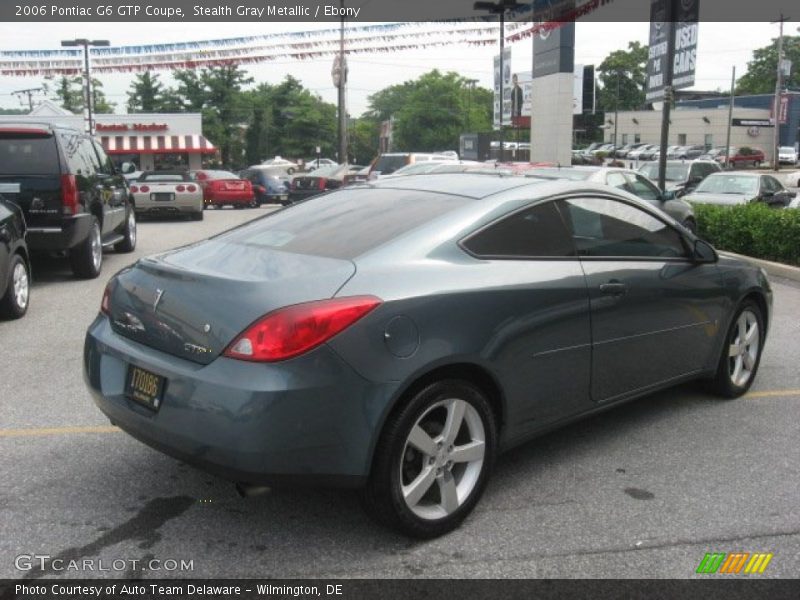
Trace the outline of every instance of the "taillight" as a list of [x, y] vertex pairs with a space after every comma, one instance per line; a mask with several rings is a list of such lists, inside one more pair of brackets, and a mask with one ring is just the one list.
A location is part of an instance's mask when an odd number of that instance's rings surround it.
[[139, 191], [138, 186], [134, 185], [131, 185], [130, 188], [130, 192], [132, 193], [136, 193]]
[[73, 175], [65, 174], [61, 176], [61, 187], [63, 214], [68, 215], [78, 214], [79, 194], [76, 177]]
[[318, 189], [323, 190], [325, 189], [326, 181], [328, 181], [324, 178], [319, 178], [318, 185]]
[[271, 362], [285, 360], [302, 354], [324, 343], [351, 325], [381, 304], [381, 300], [373, 296], [353, 296], [312, 302], [295, 305], [280, 309], [266, 315], [250, 326], [231, 343], [223, 354], [230, 358], [260, 362]]
[[196, 191], [197, 188], [193, 185], [189, 184], [186, 188], [187, 191], [192, 193]]
[[145, 193], [149, 192], [150, 188], [148, 187], [150, 186], [144, 185], [140, 187], [140, 191], [143, 193]]
[[101, 313], [105, 314], [110, 316], [110, 300], [112, 289], [112, 283], [110, 280], [103, 293], [100, 309]]
[[185, 190], [185, 186], [181, 185], [177, 185], [179, 186], [176, 186], [176, 191], [179, 192], [184, 192]]

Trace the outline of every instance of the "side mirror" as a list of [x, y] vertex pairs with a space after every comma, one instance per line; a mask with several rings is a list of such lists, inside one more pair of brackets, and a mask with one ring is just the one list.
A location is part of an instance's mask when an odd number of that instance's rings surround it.
[[701, 239], [696, 239], [693, 248], [693, 257], [696, 263], [712, 263], [716, 262], [718, 258], [715, 249], [707, 242]]
[[121, 172], [124, 174], [128, 174], [133, 173], [136, 169], [134, 164], [130, 162], [124, 162], [121, 166]]
[[676, 192], [673, 190], [667, 190], [663, 192], [662, 193], [660, 199], [663, 203], [663, 201], [674, 200], [677, 196]]

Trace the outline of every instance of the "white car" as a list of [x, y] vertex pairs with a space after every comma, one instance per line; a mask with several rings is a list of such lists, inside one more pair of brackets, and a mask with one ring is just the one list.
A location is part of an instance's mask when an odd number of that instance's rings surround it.
[[338, 166], [338, 163], [330, 159], [324, 158], [314, 159], [305, 162], [305, 167], [304, 167], [306, 171], [312, 171], [324, 167], [329, 167]]
[[203, 192], [201, 187], [187, 172], [171, 171], [145, 171], [129, 187], [135, 210], [137, 214], [171, 214], [175, 215], [188, 214], [194, 220], [203, 220]]
[[298, 164], [288, 160], [284, 159], [280, 156], [276, 156], [272, 159], [267, 160], [262, 163], [265, 166], [276, 166], [284, 168], [286, 170], [287, 174], [291, 174], [298, 170], [299, 166]]
[[784, 164], [796, 165], [798, 162], [798, 154], [797, 150], [793, 147], [779, 147], [778, 151], [778, 155], [779, 163]]

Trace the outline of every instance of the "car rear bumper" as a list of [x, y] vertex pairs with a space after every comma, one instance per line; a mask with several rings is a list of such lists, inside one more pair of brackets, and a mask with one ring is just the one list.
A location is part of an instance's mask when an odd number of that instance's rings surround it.
[[137, 214], [156, 213], [181, 213], [188, 214], [202, 211], [203, 207], [203, 203], [202, 198], [184, 200], [178, 199], [169, 202], [146, 200], [136, 200], [135, 207]]
[[[135, 438], [167, 454], [228, 479], [251, 483], [272, 484], [286, 481], [355, 487], [363, 484], [368, 473], [375, 434], [393, 386], [368, 382], [357, 374], [329, 347], [323, 346], [302, 357], [276, 364], [253, 363], [220, 357], [205, 366], [160, 352], [114, 333], [106, 316], [99, 315], [87, 332], [84, 351], [84, 379], [97, 407], [115, 424]], [[130, 400], [124, 392], [129, 365], [134, 365], [165, 377], [167, 381], [160, 409], [157, 413]]]
[[92, 214], [82, 214], [64, 219], [60, 226], [46, 227], [31, 226], [27, 228], [26, 239], [29, 249], [49, 251], [67, 250], [75, 247], [88, 237], [92, 222]]
[[253, 193], [235, 192], [226, 192], [214, 191], [213, 195], [209, 195], [204, 201], [206, 205], [241, 204], [249, 204], [254, 201], [254, 197]]

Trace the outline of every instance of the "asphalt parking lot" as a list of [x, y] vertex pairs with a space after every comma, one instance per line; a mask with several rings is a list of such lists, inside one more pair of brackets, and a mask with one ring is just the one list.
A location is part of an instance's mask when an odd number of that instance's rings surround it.
[[[693, 577], [706, 552], [767, 552], [775, 555], [762, 577], [796, 577], [800, 567], [800, 372], [796, 367], [800, 349], [800, 285], [774, 279], [775, 312], [758, 378], [748, 397], [724, 402], [688, 385], [651, 396], [549, 434], [501, 457], [486, 494], [473, 514], [458, 531], [432, 542], [411, 541], [374, 525], [361, 510], [355, 492], [299, 488], [275, 490], [263, 496], [241, 500], [230, 483], [190, 468], [145, 446], [110, 426], [86, 394], [81, 374], [83, 334], [96, 315], [107, 277], [136, 258], [197, 240], [268, 212], [264, 209], [208, 211], [203, 222], [148, 221], [139, 224], [139, 246], [133, 255], [108, 253], [100, 279], [86, 282], [72, 279], [66, 262], [35, 263], [30, 312], [22, 321], [0, 322], [0, 471], [4, 476], [0, 494], [0, 578], [117, 576], [122, 577], [608, 577], [631, 578]], [[18, 570], [19, 556], [37, 554], [63, 559], [125, 566], [104, 571]], [[192, 570], [140, 570], [150, 559], [192, 561]]]

